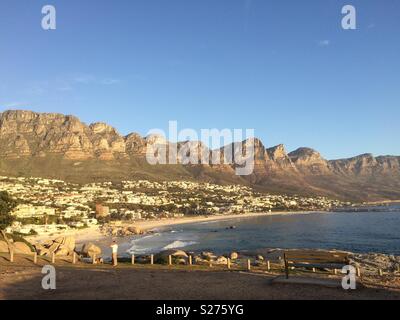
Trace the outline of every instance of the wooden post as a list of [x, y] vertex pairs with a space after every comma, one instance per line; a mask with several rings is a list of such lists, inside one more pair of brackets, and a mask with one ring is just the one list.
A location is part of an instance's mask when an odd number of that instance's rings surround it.
[[172, 264], [172, 257], [173, 256], [169, 255], [168, 260], [170, 267]]
[[72, 261], [73, 264], [76, 264], [76, 254], [77, 253], [73, 252], [73, 256]]
[[51, 256], [51, 263], [54, 264], [55, 264], [55, 259], [56, 261], [55, 257], [55, 253], [53, 252]]
[[93, 253], [92, 264], [96, 264], [96, 254], [94, 254]]
[[312, 271], [314, 273], [316, 273], [316, 268], [313, 268]]
[[154, 257], [153, 253], [150, 257], [150, 264], [153, 265], [154, 263]]
[[251, 271], [251, 262], [249, 258], [247, 261], [247, 270], [250, 271]]
[[33, 263], [36, 264], [37, 264], [37, 252], [34, 252], [33, 257]]
[[267, 268], [268, 272], [272, 270], [271, 269], [270, 261], [267, 261]]
[[134, 265], [135, 265], [135, 256], [136, 255], [132, 254], [131, 259], [131, 264]]
[[289, 279], [289, 268], [287, 258], [286, 253], [284, 253], [284, 259], [285, 269], [286, 279]]
[[193, 263], [192, 257], [190, 254], [189, 259], [189, 265], [191, 266]]
[[14, 261], [14, 250], [12, 249], [10, 249], [10, 262], [13, 263]]
[[334, 269], [334, 275], [337, 275], [338, 274], [338, 270], [336, 269]]
[[361, 277], [361, 270], [358, 266], [356, 269], [357, 273], [357, 277]]
[[379, 272], [379, 276], [383, 276], [383, 272], [382, 269], [379, 269], [378, 272]]
[[227, 268], [230, 269], [231, 269], [231, 260], [229, 257], [227, 260]]

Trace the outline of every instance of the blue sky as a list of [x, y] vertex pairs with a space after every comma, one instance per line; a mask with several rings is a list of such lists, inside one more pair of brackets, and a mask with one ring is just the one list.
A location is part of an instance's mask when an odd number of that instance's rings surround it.
[[[254, 128], [256, 135], [268, 146], [284, 143], [289, 151], [304, 146], [315, 148], [329, 159], [353, 156], [365, 152], [400, 155], [399, 131], [400, 107], [400, 2], [396, 0], [309, 0], [305, 1], [283, 0], [84, 0], [0, 0], [0, 109], [26, 109], [43, 112], [57, 112], [76, 115], [86, 122], [103, 121], [115, 126], [123, 135], [133, 131], [143, 134], [154, 128], [167, 129], [169, 120], [177, 120], [180, 128], [244, 128]], [[57, 31], [45, 31], [41, 29], [42, 5], [53, 4], [57, 10]], [[342, 30], [341, 25], [341, 8], [347, 3], [357, 8], [357, 30]]]

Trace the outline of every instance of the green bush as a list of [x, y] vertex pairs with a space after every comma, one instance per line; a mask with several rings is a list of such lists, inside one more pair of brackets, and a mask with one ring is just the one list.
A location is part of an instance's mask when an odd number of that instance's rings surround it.
[[12, 210], [16, 207], [16, 201], [6, 192], [1, 190], [0, 195], [0, 230], [2, 230], [11, 225], [14, 220], [14, 218], [11, 214]]

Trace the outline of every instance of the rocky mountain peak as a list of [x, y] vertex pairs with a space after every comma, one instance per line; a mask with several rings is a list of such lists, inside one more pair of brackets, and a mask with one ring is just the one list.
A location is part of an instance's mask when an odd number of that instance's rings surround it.
[[320, 153], [315, 150], [310, 148], [302, 147], [303, 148], [299, 148], [292, 152], [288, 154], [288, 155], [293, 162], [297, 164], [298, 163], [306, 164], [309, 163], [320, 162], [325, 161], [322, 157]]
[[111, 134], [118, 134], [115, 128], [105, 123], [101, 122], [97, 122], [90, 125], [89, 128], [96, 134], [104, 134], [102, 133]]
[[267, 149], [267, 152], [270, 158], [271, 159], [275, 161], [280, 160], [287, 160], [289, 159], [284, 145], [283, 144], [279, 144], [279, 145]]

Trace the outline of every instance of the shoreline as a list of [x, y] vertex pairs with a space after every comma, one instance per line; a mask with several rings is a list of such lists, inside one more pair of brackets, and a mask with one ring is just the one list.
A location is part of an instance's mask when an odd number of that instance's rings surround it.
[[136, 226], [147, 232], [156, 229], [166, 227], [176, 226], [180, 225], [201, 223], [206, 222], [210, 222], [232, 220], [251, 218], [272, 216], [285, 215], [303, 215], [317, 213], [326, 213], [323, 211], [292, 211], [288, 212], [282, 211], [278, 211], [280, 212], [262, 213], [234, 214], [225, 215], [205, 216], [194, 217], [174, 218], [159, 220], [155, 220], [143, 221], [133, 224]]
[[[232, 220], [271, 216], [286, 215], [305, 215], [317, 213], [329, 213], [325, 211], [292, 211], [288, 212], [284, 211], [265, 213], [232, 214], [227, 215], [203, 216], [194, 217], [172, 218], [157, 220], [152, 220], [132, 222], [121, 223], [121, 226], [134, 226], [139, 228], [146, 232], [161, 228], [198, 223], [209, 222]], [[115, 238], [122, 239], [127, 237], [114, 237], [103, 234], [100, 230], [100, 226], [94, 226], [85, 229], [77, 230], [70, 230], [63, 232], [46, 235], [27, 236], [25, 239], [30, 242], [40, 242], [59, 237], [72, 236], [75, 238], [77, 244], [81, 244], [85, 242], [102, 242], [108, 240], [110, 241]]]

